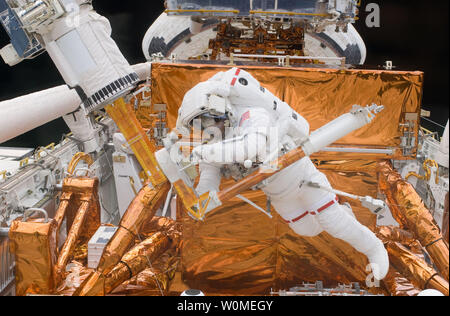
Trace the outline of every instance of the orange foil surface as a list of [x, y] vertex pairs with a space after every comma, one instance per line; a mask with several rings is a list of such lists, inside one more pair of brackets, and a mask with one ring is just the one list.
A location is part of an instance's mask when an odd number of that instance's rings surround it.
[[[97, 178], [68, 178], [64, 180], [63, 190], [72, 191], [74, 199], [70, 203], [79, 206], [72, 223], [65, 242], [58, 256], [57, 262], [54, 268], [54, 277], [57, 284], [65, 277], [65, 269], [66, 265], [72, 258], [74, 251], [77, 246], [85, 245], [100, 226], [100, 207], [98, 193], [98, 188], [99, 182]], [[61, 218], [58, 211], [57, 216]], [[66, 203], [64, 200], [60, 203]]]
[[92, 273], [79, 288], [75, 291], [74, 295], [84, 296], [90, 293], [95, 293], [99, 295], [104, 295], [104, 277], [113, 269], [115, 265], [119, 263], [123, 255], [133, 246], [138, 235], [144, 223], [151, 221], [156, 212], [163, 202], [170, 188], [170, 184], [168, 182], [154, 188], [146, 185], [142, 188], [130, 205], [122, 218], [118, 229], [107, 245], [100, 260], [97, 270]]
[[124, 255], [121, 260], [107, 276], [105, 282], [105, 292], [106, 294], [110, 293], [118, 286], [127, 280], [137, 275], [147, 268], [151, 268], [153, 262], [167, 250], [169, 249], [171, 242], [169, 238], [165, 234], [158, 232], [137, 245]]
[[[331, 287], [344, 283], [359, 282], [363, 287], [367, 276], [366, 267], [368, 263], [366, 258], [343, 241], [333, 238], [325, 232], [314, 238], [302, 237], [293, 232], [272, 208], [273, 220], [239, 199], [233, 197], [220, 208], [208, 214], [204, 222], [195, 222], [186, 214], [181, 205], [177, 217], [182, 225], [181, 261], [182, 281], [192, 288], [201, 289], [208, 293], [227, 294], [268, 294], [271, 289], [282, 290], [308, 282], [323, 281]], [[376, 169], [377, 161], [353, 160], [321, 160], [315, 159], [315, 163], [328, 177], [334, 187], [350, 193], [376, 196], [378, 186]], [[375, 229], [377, 218], [357, 201], [341, 198], [341, 202], [349, 202], [358, 220], [370, 228]], [[266, 208], [266, 198], [261, 191], [249, 191], [243, 194], [261, 207]], [[222, 187], [229, 185], [230, 181], [224, 181]]]
[[[374, 103], [385, 106], [385, 110], [369, 125], [341, 139], [333, 146], [364, 148], [386, 148], [395, 150], [392, 155], [378, 154], [366, 154], [320, 153], [320, 157], [327, 157], [332, 160], [339, 156], [348, 159], [385, 159], [390, 158], [407, 159], [415, 157], [417, 142], [409, 155], [404, 156], [400, 148], [400, 139], [404, 132], [402, 127], [408, 117], [414, 116], [419, 124], [423, 82], [423, 73], [376, 70], [347, 70], [304, 68], [289, 68], [254, 66], [240, 67], [249, 72], [267, 89], [291, 106], [309, 122], [313, 131], [348, 112], [355, 103], [363, 106]], [[153, 63], [151, 74], [152, 89], [151, 107], [146, 104], [138, 108], [137, 117], [143, 118], [151, 114], [155, 105], [165, 104], [167, 108], [167, 120], [169, 128], [175, 128], [179, 108], [186, 93], [197, 84], [207, 80], [220, 71], [228, 71], [232, 66], [191, 64]], [[411, 131], [417, 139], [419, 125], [417, 123]], [[146, 119], [140, 119], [145, 128], [152, 127], [145, 125]]]
[[449, 295], [449, 283], [422, 259], [420, 259], [411, 252], [404, 246], [399, 243], [394, 242], [388, 243], [387, 247], [391, 264], [403, 275], [407, 277], [414, 284], [419, 288], [423, 290], [426, 289], [435, 289], [447, 296]]
[[445, 205], [443, 223], [443, 235], [445, 240], [449, 243], [449, 193], [447, 193], [445, 201]]
[[394, 170], [390, 162], [381, 162], [378, 167], [380, 190], [385, 194], [393, 216], [402, 227], [412, 232], [416, 238], [428, 252], [430, 256], [444, 278], [448, 280], [449, 276], [449, 251], [448, 244], [444, 240], [440, 230], [429, 210], [425, 206], [423, 202], [411, 184], [404, 180], [398, 172]]
[[76, 177], [69, 177], [64, 179], [63, 184], [63, 193], [71, 193], [73, 196], [65, 213], [67, 221], [67, 232], [69, 232], [79, 209], [85, 200], [92, 200], [92, 204], [87, 215], [86, 221], [79, 236], [80, 241], [86, 244], [101, 225], [101, 217], [98, 193], [98, 178]]
[[105, 274], [109, 273], [114, 266], [120, 261], [122, 257], [133, 245], [136, 237], [144, 224], [152, 219], [158, 209], [162, 204], [170, 188], [170, 183], [165, 183], [155, 188], [146, 185], [141, 190], [136, 197], [131, 203], [121, 220], [119, 228], [106, 247], [99, 264], [97, 270]]
[[56, 287], [53, 277], [53, 267], [56, 262], [57, 255], [56, 236], [58, 223], [54, 220], [50, 220], [47, 224], [40, 221], [31, 221], [23, 222], [19, 220], [15, 220], [11, 225], [9, 235], [11, 253], [15, 255], [15, 263], [16, 295], [21, 296], [29, 294], [46, 294], [53, 293]]
[[383, 281], [383, 283], [387, 289], [389, 293], [393, 296], [416, 296], [422, 291], [413, 284], [393, 267], [391, 266], [387, 275]]

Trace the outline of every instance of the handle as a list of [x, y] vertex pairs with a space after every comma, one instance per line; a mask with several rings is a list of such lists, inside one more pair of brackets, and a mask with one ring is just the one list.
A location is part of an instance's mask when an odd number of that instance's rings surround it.
[[68, 174], [72, 176], [74, 175], [75, 169], [79, 162], [83, 160], [84, 161], [88, 164], [88, 168], [89, 167], [94, 163], [91, 156], [88, 154], [82, 152], [78, 152], [78, 153], [74, 155], [71, 161], [68, 166], [67, 171]]
[[27, 209], [24, 213], [24, 216], [22, 220], [22, 222], [27, 222], [30, 215], [36, 212], [43, 214], [45, 219], [45, 223], [48, 223], [48, 214], [46, 210], [38, 208], [29, 208], [31, 209]]

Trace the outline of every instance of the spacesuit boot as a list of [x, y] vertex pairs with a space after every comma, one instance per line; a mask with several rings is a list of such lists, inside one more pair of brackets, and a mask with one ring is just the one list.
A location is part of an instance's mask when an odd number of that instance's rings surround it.
[[382, 242], [377, 238], [375, 234], [366, 227], [358, 222], [357, 220], [346, 212], [341, 205], [335, 204], [316, 216], [316, 219], [325, 231], [334, 237], [345, 241], [348, 243], [358, 251], [366, 255], [369, 260], [374, 277], [379, 280], [383, 279], [387, 274], [389, 267], [389, 260], [387, 252]]

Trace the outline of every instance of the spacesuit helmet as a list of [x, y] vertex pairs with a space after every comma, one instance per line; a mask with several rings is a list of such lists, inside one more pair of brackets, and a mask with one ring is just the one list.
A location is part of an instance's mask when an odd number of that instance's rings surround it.
[[219, 115], [215, 115], [208, 112], [209, 113], [205, 113], [198, 117], [193, 120], [197, 119], [199, 120], [201, 125], [201, 129], [203, 130], [207, 129], [211, 127], [216, 127], [223, 123], [226, 127], [228, 124], [229, 119], [227, 114]]
[[189, 133], [194, 126], [194, 121], [199, 120], [201, 124], [201, 130], [223, 123], [227, 126], [234, 117], [234, 108], [230, 103], [227, 97], [223, 97], [216, 93], [217, 89], [216, 82], [207, 81], [199, 84], [185, 94], [182, 104], [178, 111], [177, 130], [182, 133]]

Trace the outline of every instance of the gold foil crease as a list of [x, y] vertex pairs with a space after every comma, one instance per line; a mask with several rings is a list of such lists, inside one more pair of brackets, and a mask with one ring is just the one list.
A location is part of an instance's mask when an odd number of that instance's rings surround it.
[[[71, 191], [74, 198], [71, 202], [79, 206], [72, 223], [65, 242], [59, 254], [57, 262], [54, 268], [54, 278], [57, 285], [65, 276], [65, 266], [73, 257], [73, 253], [77, 246], [86, 245], [90, 239], [95, 233], [100, 226], [100, 207], [98, 193], [98, 188], [99, 182], [97, 178], [86, 178], [66, 178], [63, 185], [63, 190]], [[60, 220], [61, 214], [57, 214]]]
[[63, 193], [72, 193], [73, 198], [70, 202], [66, 212], [67, 232], [69, 232], [79, 209], [85, 200], [92, 200], [92, 204], [89, 210], [85, 224], [79, 236], [79, 241], [86, 244], [101, 225], [101, 212], [98, 194], [98, 179], [96, 178], [79, 177], [75, 178], [68, 177], [63, 180]]
[[120, 223], [119, 228], [106, 247], [99, 264], [97, 270], [105, 274], [109, 273], [114, 266], [119, 262], [122, 257], [130, 248], [134, 243], [134, 238], [138, 235], [143, 224], [152, 219], [156, 212], [163, 202], [170, 188], [170, 183], [164, 183], [164, 184], [155, 188], [144, 186], [129, 206]]
[[425, 206], [423, 202], [411, 184], [405, 181], [398, 172], [394, 170], [390, 162], [381, 162], [378, 167], [379, 177], [379, 186], [381, 191], [386, 195], [387, 201], [393, 216], [402, 227], [402, 228], [407, 229], [413, 233], [415, 237], [427, 251], [443, 277], [448, 280], [449, 274], [449, 250], [448, 245], [443, 239], [441, 232], [429, 210]]
[[29, 294], [46, 294], [53, 293], [55, 286], [53, 275], [53, 267], [56, 261], [57, 254], [56, 251], [56, 244], [57, 224], [55, 220], [51, 220], [47, 223], [36, 221], [23, 222], [19, 220], [15, 220], [11, 225], [9, 234], [10, 244], [10, 251], [15, 257], [15, 277], [16, 295], [21, 296]]
[[431, 267], [423, 260], [417, 257], [404, 246], [396, 242], [391, 242], [387, 244], [387, 248], [389, 255], [390, 262], [400, 273], [408, 278], [414, 284], [419, 288], [423, 290], [426, 289], [435, 289], [447, 296], [449, 295], [449, 286], [448, 281], [443, 278]]
[[384, 285], [388, 291], [392, 296], [416, 296], [422, 291], [413, 284], [393, 267], [391, 266], [387, 275], [383, 280]]
[[55, 294], [66, 296], [71, 296], [75, 291], [93, 271], [93, 270], [86, 267], [80, 262], [75, 260], [68, 264], [66, 272], [66, 279], [58, 287]]
[[112, 292], [113, 295], [142, 296], [166, 296], [167, 290], [169, 286], [170, 282], [169, 276], [161, 271], [153, 269], [148, 268], [143, 271], [128, 281], [121, 285]]
[[134, 247], [122, 257], [122, 259], [106, 277], [105, 284], [105, 292], [106, 294], [110, 293], [118, 286], [127, 280], [137, 275], [144, 270], [151, 267], [153, 262], [160, 256], [170, 247], [171, 243], [170, 239], [165, 234], [158, 232]]
[[[208, 293], [225, 294], [260, 294], [269, 293], [271, 289], [286, 289], [307, 282], [323, 281], [330, 286], [335, 286], [339, 283], [359, 282], [365, 285], [367, 259], [347, 244], [324, 233], [317, 237], [309, 238], [299, 236], [293, 232], [283, 220], [275, 214], [273, 221], [257, 210], [236, 198], [227, 202], [218, 210], [207, 215], [205, 222], [195, 222], [185, 214], [181, 206], [177, 215], [182, 225], [183, 233], [181, 247], [182, 269], [182, 280], [191, 288], [200, 288]], [[314, 160], [315, 164], [326, 174], [334, 187], [354, 194], [377, 195], [376, 161], [352, 160]], [[376, 217], [368, 210], [362, 207], [360, 203], [341, 198], [342, 202], [350, 202], [359, 221], [368, 226], [374, 228], [376, 223]], [[266, 207], [266, 198], [261, 191], [248, 191], [244, 195], [262, 207]], [[230, 181], [225, 181], [221, 187], [229, 185]]]
[[71, 201], [72, 203], [73, 194], [70, 192], [63, 192], [60, 197], [60, 203], [54, 217], [54, 219], [57, 223], [58, 227], [58, 231], [60, 229], [64, 219], [66, 215], [67, 209], [72, 206], [73, 207]]
[[[333, 153], [321, 153], [316, 156], [322, 159], [334, 159], [338, 156], [345, 159], [386, 159], [391, 158], [402, 159], [414, 157], [417, 146], [417, 140], [410, 156], [404, 157], [400, 147], [400, 139], [404, 132], [400, 124], [405, 123], [405, 113], [417, 114], [417, 123], [419, 122], [423, 80], [423, 72], [407, 72], [376, 70], [348, 70], [246, 66], [241, 68], [250, 72], [266, 88], [290, 105], [309, 122], [313, 131], [350, 110], [354, 104], [365, 105], [375, 103], [385, 106], [385, 110], [369, 125], [339, 140], [336, 146], [367, 148], [393, 148], [396, 152], [392, 155], [377, 154]], [[152, 103], [150, 107], [146, 104], [138, 108], [137, 117], [145, 117], [153, 113], [151, 108], [157, 104], [167, 104], [169, 129], [175, 127], [179, 108], [186, 92], [202, 81], [206, 81], [219, 71], [227, 71], [231, 66], [191, 64], [164, 64], [152, 63]], [[418, 140], [418, 124], [415, 125], [413, 133]], [[141, 120], [144, 126], [148, 128], [145, 124], [145, 120]]]
[[385, 242], [398, 242], [404, 245], [406, 245], [410, 246], [416, 243], [416, 239], [415, 239], [413, 234], [412, 233], [401, 229], [397, 227], [389, 226], [378, 226], [375, 231], [377, 235], [378, 238]]
[[70, 231], [69, 232], [66, 240], [59, 254], [57, 262], [54, 268], [54, 277], [57, 285], [65, 276], [64, 274], [66, 265], [70, 260], [77, 245], [80, 233], [82, 230], [86, 221], [87, 214], [90, 206], [89, 202], [85, 201], [81, 206], [78, 212]]
[[144, 223], [141, 229], [140, 234], [143, 238], [147, 238], [158, 232], [163, 232], [169, 237], [172, 242], [172, 245], [177, 251], [181, 240], [181, 228], [182, 230], [181, 224], [170, 218], [164, 217], [159, 217], [155, 216], [152, 220]]
[[95, 270], [90, 273], [77, 289], [73, 292], [72, 296], [105, 296], [105, 276], [100, 272]]
[[[255, 295], [269, 293], [271, 289], [286, 289], [307, 282], [322, 280], [328, 285], [337, 287], [337, 283], [363, 282], [366, 278], [365, 269], [368, 263], [366, 258], [344, 242], [333, 238], [325, 232], [314, 238], [301, 237], [294, 233], [279, 216], [275, 215], [273, 221], [259, 211], [237, 199], [231, 199], [215, 212], [208, 214], [205, 222], [194, 222], [182, 209], [182, 204], [178, 203], [179, 210], [178, 215], [183, 226], [183, 238], [181, 246], [182, 281], [192, 288], [199, 288], [208, 293], [243, 295]], [[245, 196], [260, 205], [265, 205], [265, 197], [259, 192], [247, 192]]]
[[131, 203], [126, 212], [122, 218], [118, 229], [105, 248], [96, 271], [92, 273], [80, 287], [75, 291], [74, 295], [85, 296], [92, 292], [100, 295], [104, 295], [104, 278], [114, 267], [121, 259], [124, 254], [134, 245], [135, 239], [139, 233], [144, 223], [151, 220], [163, 202], [170, 188], [170, 184], [167, 182], [154, 188], [145, 185]]
[[444, 214], [443, 219], [443, 236], [447, 243], [449, 243], [449, 193], [447, 193], [445, 200]]
[[[114, 295], [141, 296], [145, 296], [149, 295], [156, 296], [164, 296], [171, 295], [169, 289], [171, 286], [173, 278], [174, 278], [179, 261], [172, 249], [171, 249], [166, 252], [154, 262], [152, 263], [152, 267], [144, 270], [136, 276], [125, 282], [115, 289], [111, 294]], [[178, 296], [181, 293], [177, 293]]]

